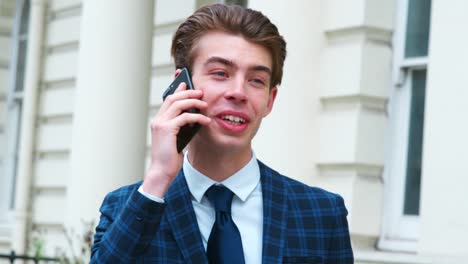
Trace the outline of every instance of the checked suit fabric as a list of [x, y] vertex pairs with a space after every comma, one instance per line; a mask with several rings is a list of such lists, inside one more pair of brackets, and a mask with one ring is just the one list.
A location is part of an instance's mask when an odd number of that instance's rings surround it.
[[[100, 207], [101, 217], [96, 229], [92, 250], [91, 263], [209, 263], [192, 204], [191, 196], [182, 169], [164, 197], [166, 203], [157, 203], [145, 197], [137, 191], [142, 182], [122, 187], [108, 194]], [[347, 219], [347, 211], [342, 197], [319, 188], [309, 186], [280, 174], [259, 161], [263, 203], [263, 230], [262, 263], [310, 263], [349, 264], [353, 263], [353, 254], [350, 241]]]

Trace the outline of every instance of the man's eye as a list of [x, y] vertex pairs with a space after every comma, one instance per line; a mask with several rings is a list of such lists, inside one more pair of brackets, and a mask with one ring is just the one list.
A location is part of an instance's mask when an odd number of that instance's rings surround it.
[[227, 73], [222, 71], [216, 71], [218, 72], [214, 72], [213, 74], [218, 77], [227, 77]]
[[250, 82], [254, 84], [256, 86], [265, 86], [265, 81], [261, 79], [255, 78], [253, 79], [251, 79]]

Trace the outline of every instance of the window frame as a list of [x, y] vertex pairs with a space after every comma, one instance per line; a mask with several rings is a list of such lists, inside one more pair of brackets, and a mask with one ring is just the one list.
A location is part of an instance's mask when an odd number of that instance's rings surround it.
[[386, 144], [384, 178], [385, 183], [384, 196], [385, 203], [383, 213], [382, 230], [378, 245], [378, 249], [407, 252], [416, 252], [419, 238], [420, 216], [408, 215], [403, 214], [405, 194], [405, 186], [409, 137], [409, 128], [411, 105], [412, 76], [414, 70], [426, 69], [426, 77], [429, 63], [429, 53], [424, 57], [419, 57], [405, 58], [405, 47], [409, 0], [397, 0], [395, 33], [393, 39], [394, 48], [393, 79], [392, 91], [389, 99], [388, 110], [389, 116], [389, 133]]
[[[17, 0], [16, 4], [11, 37], [12, 47], [9, 74], [9, 79], [6, 96], [6, 118], [5, 129], [6, 149], [4, 157], [4, 167], [3, 176], [0, 180], [0, 183], [3, 187], [0, 196], [0, 215], [4, 215], [0, 220], [0, 234], [7, 234], [11, 233], [8, 227], [13, 223], [14, 197], [15, 196], [17, 167], [18, 163], [19, 140], [21, 128], [21, 118], [24, 93], [24, 79], [26, 68], [27, 49], [29, 25], [26, 25], [26, 31], [21, 33], [21, 27], [23, 23], [29, 24], [30, 0]], [[20, 45], [23, 40], [25, 45], [22, 70], [23, 72], [23, 83], [20, 91], [17, 91], [17, 72], [20, 61]]]

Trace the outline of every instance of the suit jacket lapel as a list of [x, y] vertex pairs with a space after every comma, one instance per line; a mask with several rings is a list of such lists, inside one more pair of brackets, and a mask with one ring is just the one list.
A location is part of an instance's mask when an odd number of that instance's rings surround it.
[[186, 263], [208, 263], [197, 221], [192, 204], [191, 197], [184, 175], [182, 170], [181, 170], [169, 189], [165, 197], [167, 207], [165, 210], [165, 214], [170, 226], [171, 226], [174, 237], [182, 253]]
[[262, 188], [263, 204], [263, 238], [262, 261], [264, 263], [282, 263], [283, 251], [285, 241], [286, 217], [288, 209], [287, 200], [287, 191], [283, 180], [278, 173], [269, 168], [259, 161]]

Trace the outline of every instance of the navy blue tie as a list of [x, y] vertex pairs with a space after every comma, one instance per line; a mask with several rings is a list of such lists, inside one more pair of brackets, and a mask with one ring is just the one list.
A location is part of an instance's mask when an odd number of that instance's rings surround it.
[[210, 234], [207, 247], [207, 255], [210, 264], [241, 264], [245, 263], [241, 238], [240, 233], [231, 216], [231, 207], [233, 194], [230, 190], [223, 186], [212, 185], [207, 191], [205, 195], [215, 207], [216, 219]]

